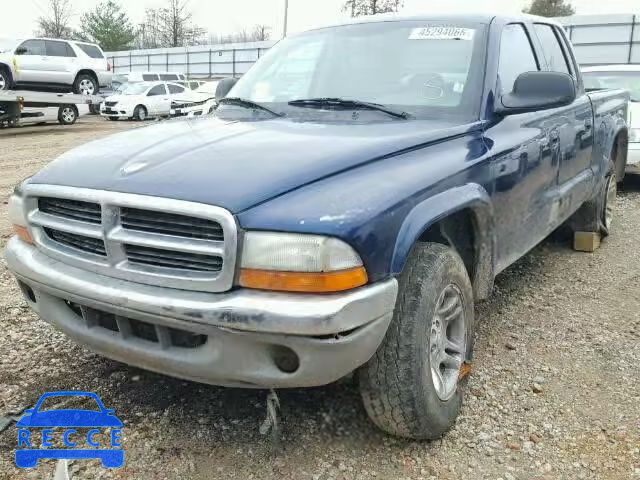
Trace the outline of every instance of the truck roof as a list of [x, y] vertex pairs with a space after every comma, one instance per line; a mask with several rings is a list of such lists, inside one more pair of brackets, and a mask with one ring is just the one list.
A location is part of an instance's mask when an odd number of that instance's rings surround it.
[[323, 25], [309, 29], [308, 31], [354, 24], [369, 23], [376, 23], [400, 21], [432, 21], [456, 23], [456, 22], [488, 24], [495, 20], [499, 20], [506, 23], [513, 22], [531, 21], [545, 23], [555, 25], [561, 28], [565, 28], [560, 23], [550, 18], [526, 14], [507, 15], [495, 13], [443, 14], [421, 14], [409, 15], [390, 13], [359, 17], [340, 22]]

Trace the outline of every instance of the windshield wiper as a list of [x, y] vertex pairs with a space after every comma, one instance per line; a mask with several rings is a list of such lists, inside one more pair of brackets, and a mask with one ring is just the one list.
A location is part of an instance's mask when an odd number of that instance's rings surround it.
[[226, 97], [219, 100], [217, 104], [227, 104], [239, 106], [249, 108], [261, 110], [269, 113], [274, 116], [283, 118], [284, 114], [276, 112], [260, 104], [250, 100], [237, 97]]
[[395, 110], [380, 104], [351, 99], [341, 98], [312, 98], [308, 99], [301, 99], [289, 101], [288, 104], [292, 106], [316, 108], [316, 107], [331, 106], [350, 108], [376, 110], [397, 118], [407, 119], [411, 116], [408, 113]]

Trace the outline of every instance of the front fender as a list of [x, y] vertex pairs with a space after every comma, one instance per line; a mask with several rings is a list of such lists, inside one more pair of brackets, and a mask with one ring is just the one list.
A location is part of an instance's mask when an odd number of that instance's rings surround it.
[[470, 209], [473, 213], [474, 234], [476, 255], [476, 262], [473, 281], [475, 297], [479, 299], [487, 298], [492, 288], [494, 274], [495, 240], [493, 224], [493, 208], [489, 195], [483, 187], [473, 182], [462, 186], [453, 188], [435, 195], [421, 202], [414, 207], [405, 218], [400, 228], [396, 241], [392, 258], [391, 270], [394, 275], [400, 274], [414, 245], [425, 231], [440, 220], [465, 209]]

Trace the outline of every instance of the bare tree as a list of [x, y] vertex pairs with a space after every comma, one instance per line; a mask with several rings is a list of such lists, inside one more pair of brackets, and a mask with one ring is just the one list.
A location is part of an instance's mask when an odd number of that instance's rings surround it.
[[195, 25], [192, 20], [192, 14], [188, 8], [188, 2], [184, 0], [167, 0], [167, 6], [159, 9], [147, 9], [145, 13], [145, 22], [138, 27], [136, 45], [141, 48], [175, 47], [193, 45], [204, 43], [205, 30]]
[[70, 0], [49, 0], [48, 13], [38, 18], [38, 29], [36, 33], [37, 36], [56, 38], [71, 38], [73, 35], [73, 31], [69, 24], [72, 14], [72, 6]]
[[533, 1], [529, 8], [522, 11], [526, 13], [548, 17], [556, 17], [569, 16], [574, 14], [575, 10], [569, 2], [565, 2], [565, 0], [533, 0]]
[[255, 25], [250, 32], [243, 30], [234, 33], [226, 34], [222, 34], [210, 33], [208, 37], [209, 44], [215, 45], [216, 44], [239, 43], [270, 40], [271, 34], [271, 27], [264, 25]]
[[352, 17], [367, 15], [373, 15], [383, 13], [397, 12], [404, 5], [404, 0], [347, 0], [343, 7], [343, 11], [349, 12]]

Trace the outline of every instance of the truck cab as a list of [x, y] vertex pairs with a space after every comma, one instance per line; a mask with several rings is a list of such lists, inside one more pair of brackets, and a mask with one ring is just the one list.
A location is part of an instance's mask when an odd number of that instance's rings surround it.
[[355, 371], [367, 413], [378, 427], [394, 435], [418, 439], [439, 438], [456, 422], [471, 368], [475, 326], [474, 303], [490, 295], [495, 277], [561, 225], [600, 236], [611, 232], [617, 184], [626, 163], [628, 93], [621, 91], [586, 92], [570, 45], [560, 25], [544, 17], [487, 15], [391, 17], [377, 16], [293, 35], [279, 42], [239, 80], [224, 80], [218, 87], [218, 107], [212, 116], [169, 122], [108, 137], [66, 153], [16, 189], [9, 205], [16, 233], [4, 254], [32, 309], [73, 338], [103, 355], [151, 370], [206, 383], [255, 388], [322, 386]]

